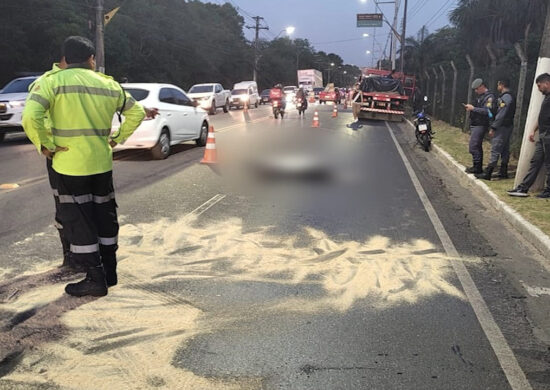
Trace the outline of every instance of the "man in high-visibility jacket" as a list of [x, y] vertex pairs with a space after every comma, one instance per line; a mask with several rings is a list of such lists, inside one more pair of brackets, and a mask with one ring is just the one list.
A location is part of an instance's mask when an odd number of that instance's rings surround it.
[[[68, 267], [74, 270], [80, 270], [80, 268], [71, 261], [70, 254], [70, 245], [65, 235], [59, 214], [59, 198], [57, 188], [57, 174], [52, 167], [52, 160], [51, 157], [46, 159], [46, 169], [50, 185], [54, 195], [55, 211], [55, 227], [57, 228], [62, 246], [63, 254], [63, 260], [62, 267]], [[41, 77], [45, 77], [51, 73], [67, 68], [64, 58], [61, 58], [60, 63], [54, 63], [51, 70], [44, 73]], [[45, 117], [44, 124], [49, 135], [51, 135], [51, 122], [48, 117]], [[29, 91], [31, 94], [33, 89], [41, 78], [37, 78], [29, 87]]]
[[[59, 217], [70, 245], [71, 259], [86, 268], [87, 274], [85, 279], [77, 283], [68, 284], [64, 290], [72, 296], [103, 296], [107, 294], [107, 287], [117, 284], [116, 259], [118, 225], [112, 175], [112, 147], [128, 138], [139, 125], [145, 116], [145, 110], [111, 78], [95, 71], [94, 46], [88, 39], [81, 37], [69, 37], [64, 41], [63, 54], [68, 68], [50, 72], [39, 79], [28, 96], [23, 115], [23, 126], [28, 137], [40, 152], [52, 160], [52, 168], [57, 174], [57, 187], [59, 202]], [[117, 109], [124, 113], [125, 119], [116, 135], [110, 137], [112, 119]], [[44, 119], [47, 114], [51, 123], [51, 134], [44, 124]]]

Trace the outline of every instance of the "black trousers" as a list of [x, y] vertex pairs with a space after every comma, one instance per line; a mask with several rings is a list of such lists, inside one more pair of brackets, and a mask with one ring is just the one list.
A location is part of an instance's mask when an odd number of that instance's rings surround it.
[[71, 260], [76, 264], [88, 268], [95, 267], [107, 262], [116, 262], [116, 255], [119, 227], [117, 218], [116, 204], [111, 171], [105, 173], [87, 176], [70, 176], [57, 173], [57, 187], [59, 206], [59, 211], [58, 215], [64, 231], [64, 235], [70, 244]]
[[529, 169], [527, 173], [519, 187], [523, 189], [528, 190], [534, 183], [542, 166], [544, 166], [546, 170], [545, 186], [545, 190], [550, 191], [550, 134], [545, 134], [540, 136], [539, 140], [536, 142], [534, 155], [531, 160]]

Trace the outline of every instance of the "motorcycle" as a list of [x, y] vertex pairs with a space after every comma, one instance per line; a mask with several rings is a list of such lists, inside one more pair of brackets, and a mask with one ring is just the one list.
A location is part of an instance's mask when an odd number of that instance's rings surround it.
[[430, 149], [431, 145], [431, 141], [433, 137], [433, 133], [431, 127], [431, 120], [426, 115], [423, 109], [417, 113], [414, 121], [415, 125], [415, 134], [417, 142], [427, 153]]
[[283, 120], [285, 112], [285, 107], [283, 101], [277, 99], [272, 101], [272, 105], [273, 113], [275, 119], [278, 119], [279, 114]]
[[299, 115], [305, 114], [308, 104], [307, 103], [307, 99], [303, 98], [297, 98], [296, 101], [296, 107], [298, 111]]

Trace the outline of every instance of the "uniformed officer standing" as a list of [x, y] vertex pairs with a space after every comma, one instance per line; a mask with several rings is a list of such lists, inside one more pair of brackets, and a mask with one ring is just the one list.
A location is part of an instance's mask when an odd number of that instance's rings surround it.
[[477, 95], [475, 106], [471, 104], [464, 105], [466, 110], [470, 112], [470, 130], [471, 132], [469, 146], [469, 153], [472, 154], [473, 166], [466, 169], [467, 173], [483, 173], [483, 152], [482, 143], [490, 125], [490, 121], [494, 117], [495, 111], [495, 97], [493, 93], [488, 90], [482, 79], [478, 78], [472, 82], [471, 88], [474, 89]]
[[491, 180], [493, 171], [498, 163], [499, 158], [501, 158], [501, 163], [498, 178], [503, 179], [508, 179], [508, 165], [510, 154], [510, 138], [512, 133], [516, 106], [516, 102], [515, 98], [510, 91], [510, 81], [505, 79], [498, 82], [497, 87], [500, 94], [497, 103], [497, 111], [494, 122], [490, 125], [489, 136], [492, 137], [491, 144], [491, 154], [489, 163], [485, 170], [482, 174], [476, 174], [476, 177], [486, 180]]
[[[94, 46], [87, 38], [73, 36], [66, 39], [63, 46], [63, 52], [67, 65], [67, 69], [51, 72], [40, 79], [29, 95], [23, 115], [23, 124], [26, 134], [40, 152], [52, 159], [52, 168], [57, 174], [57, 186], [59, 202], [59, 216], [69, 243], [72, 261], [86, 267], [87, 275], [85, 279], [77, 283], [68, 284], [65, 289], [68, 294], [76, 296], [102, 296], [108, 293], [107, 287], [117, 284], [116, 259], [118, 225], [112, 175], [112, 147], [128, 138], [139, 125], [145, 116], [145, 110], [111, 78], [95, 71]], [[112, 117], [118, 110], [124, 112], [125, 119], [117, 135], [110, 138]], [[52, 126], [50, 135], [44, 125], [44, 117], [48, 114]]]
[[[57, 174], [52, 167], [52, 158], [50, 156], [46, 158], [46, 170], [51, 188], [54, 194], [55, 212], [55, 226], [58, 231], [62, 246], [63, 256], [63, 260], [62, 267], [69, 267], [75, 269], [79, 268], [70, 260], [70, 245], [64, 232], [59, 213], [59, 200], [57, 188]], [[31, 94], [34, 87], [35, 87], [42, 77], [45, 77], [52, 73], [66, 68], [66, 64], [63, 57], [59, 63], [54, 63], [51, 70], [46, 72], [42, 75], [29, 86], [29, 91]], [[51, 121], [46, 116], [44, 125], [49, 134], [51, 134]]]

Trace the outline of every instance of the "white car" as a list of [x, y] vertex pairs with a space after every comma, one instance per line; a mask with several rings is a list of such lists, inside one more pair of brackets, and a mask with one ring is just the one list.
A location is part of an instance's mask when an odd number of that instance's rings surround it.
[[226, 114], [229, 109], [229, 103], [231, 96], [230, 91], [224, 90], [221, 84], [215, 83], [206, 83], [204, 84], [196, 84], [191, 87], [188, 92], [188, 97], [198, 102], [200, 107], [206, 110], [212, 115], [216, 113], [216, 109], [221, 107]]
[[[204, 146], [207, 140], [209, 125], [208, 114], [186, 95], [184, 91], [175, 85], [167, 84], [143, 83], [127, 83], [121, 85], [135, 99], [148, 108], [158, 108], [159, 114], [153, 119], [145, 119], [131, 136], [122, 144], [116, 145], [115, 150], [130, 149], [151, 149], [153, 159], [164, 159], [169, 156], [171, 146], [187, 141], [194, 140], [198, 146]], [[119, 130], [120, 124], [116, 114], [113, 119], [113, 133]]]
[[22, 131], [21, 123], [22, 119], [22, 114], [28, 94], [28, 89], [31, 83], [35, 81], [39, 76], [31, 76], [29, 77], [23, 77], [15, 79], [10, 82], [4, 87], [0, 93], [0, 142], [2, 142], [7, 132], [18, 132]]
[[285, 86], [283, 89], [284, 94], [285, 92], [286, 100], [289, 103], [295, 102], [294, 101], [298, 88], [296, 86]]

